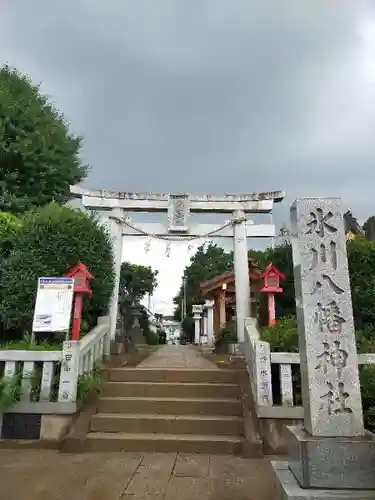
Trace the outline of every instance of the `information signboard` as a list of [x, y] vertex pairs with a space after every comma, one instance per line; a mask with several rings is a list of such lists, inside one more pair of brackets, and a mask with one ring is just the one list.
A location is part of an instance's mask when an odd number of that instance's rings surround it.
[[32, 328], [33, 332], [61, 332], [69, 330], [71, 317], [74, 289], [74, 278], [64, 277], [41, 277], [38, 281], [38, 287]]

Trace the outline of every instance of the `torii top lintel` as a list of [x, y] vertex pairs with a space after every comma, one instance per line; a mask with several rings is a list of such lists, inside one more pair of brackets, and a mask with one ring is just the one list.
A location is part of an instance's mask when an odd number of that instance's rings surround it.
[[280, 202], [284, 199], [285, 195], [284, 191], [276, 191], [259, 193], [243, 194], [231, 194], [220, 196], [205, 195], [173, 194], [145, 193], [114, 192], [99, 190], [89, 190], [76, 186], [71, 186], [70, 191], [73, 198], [81, 198], [84, 206], [89, 209], [104, 210], [110, 210], [114, 208], [119, 208], [126, 211], [141, 212], [168, 212], [171, 197], [185, 199], [187, 199], [190, 212], [232, 213], [237, 210], [241, 210], [247, 213], [271, 213], [273, 208], [273, 204]]

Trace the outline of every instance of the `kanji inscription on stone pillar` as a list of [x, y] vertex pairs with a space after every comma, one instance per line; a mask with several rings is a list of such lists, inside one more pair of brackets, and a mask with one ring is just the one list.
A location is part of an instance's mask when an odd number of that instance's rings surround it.
[[175, 195], [171, 194], [169, 197], [168, 215], [169, 227], [168, 226], [169, 231], [184, 232], [188, 232], [188, 228], [189, 202], [188, 195], [183, 194], [181, 195]]
[[293, 254], [302, 383], [302, 388], [304, 403], [304, 426], [311, 435], [328, 437], [343, 436], [359, 436], [364, 434], [364, 430], [354, 326], [343, 216], [341, 200], [336, 198], [308, 198], [296, 200], [291, 209]]

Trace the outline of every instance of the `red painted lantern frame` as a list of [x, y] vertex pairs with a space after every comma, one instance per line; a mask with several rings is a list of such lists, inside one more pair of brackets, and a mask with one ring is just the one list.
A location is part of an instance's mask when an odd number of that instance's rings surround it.
[[80, 329], [82, 314], [83, 299], [83, 295], [90, 295], [93, 293], [90, 287], [91, 280], [93, 276], [88, 270], [85, 264], [79, 262], [67, 275], [67, 277], [74, 277], [74, 309], [72, 331], [72, 340], [80, 340]]

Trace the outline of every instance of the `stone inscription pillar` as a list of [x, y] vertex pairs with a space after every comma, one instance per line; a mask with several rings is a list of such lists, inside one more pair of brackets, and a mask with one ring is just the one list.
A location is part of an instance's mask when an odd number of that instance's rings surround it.
[[297, 312], [304, 415], [304, 425], [287, 427], [288, 443], [288, 462], [274, 462], [273, 466], [281, 488], [280, 499], [324, 499], [335, 498], [364, 500], [375, 499], [375, 435], [364, 430], [355, 336], [342, 207], [340, 199], [334, 198], [296, 199], [291, 209], [293, 254]]
[[362, 436], [364, 432], [356, 347], [344, 227], [340, 199], [298, 199], [291, 208], [293, 253], [298, 325], [299, 333], [302, 386], [304, 397], [304, 424], [309, 433], [314, 436]]

